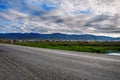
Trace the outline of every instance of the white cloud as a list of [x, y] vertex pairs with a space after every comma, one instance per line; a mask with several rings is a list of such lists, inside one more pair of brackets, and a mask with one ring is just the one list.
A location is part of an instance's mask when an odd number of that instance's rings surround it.
[[[0, 18], [5, 20], [9, 20], [10, 21], [9, 25], [5, 25], [1, 23], [0, 24], [1, 25], [0, 30], [1, 33], [3, 29], [4, 31], [5, 32], [28, 32], [47, 33], [56, 33], [61, 32], [59, 33], [76, 34], [87, 34], [102, 35], [116, 37], [120, 37], [120, 13], [119, 8], [120, 10], [120, 4], [119, 0], [77, 0], [25, 0], [24, 4], [19, 1], [15, 0], [13, 0], [9, 1], [9, 3], [12, 7], [3, 12], [0, 12]], [[48, 4], [47, 8], [52, 5], [53, 6], [56, 8], [48, 11], [45, 11], [41, 6], [44, 2], [46, 6]], [[18, 6], [14, 7], [16, 4], [16, 2]], [[2, 27], [3, 25], [4, 27], [4, 28]]]

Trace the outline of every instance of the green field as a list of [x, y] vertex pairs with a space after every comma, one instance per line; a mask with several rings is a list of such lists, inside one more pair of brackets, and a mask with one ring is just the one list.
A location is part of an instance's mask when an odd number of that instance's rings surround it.
[[[65, 50], [75, 51], [86, 52], [99, 53], [103, 53], [103, 54], [111, 52], [120, 52], [120, 42], [97, 42], [93, 41], [95, 42], [90, 41], [92, 42], [78, 41], [21, 41], [23, 42], [18, 41], [14, 41], [13, 44], [27, 46], [35, 47], [44, 48], [56, 49]], [[9, 41], [8, 43], [10, 43]]]
[[[106, 42], [92, 41], [86, 42], [88, 41], [51, 41], [47, 40], [43, 41], [23, 41], [15, 40], [17, 41], [12, 41], [12, 44], [19, 45], [34, 47], [43, 48], [57, 49], [64, 50], [77, 51], [84, 52], [99, 53], [106, 54], [104, 53], [115, 52], [120, 52], [120, 42]], [[10, 40], [4, 41], [5, 40], [0, 40], [0, 43], [4, 43], [11, 44], [11, 41]]]

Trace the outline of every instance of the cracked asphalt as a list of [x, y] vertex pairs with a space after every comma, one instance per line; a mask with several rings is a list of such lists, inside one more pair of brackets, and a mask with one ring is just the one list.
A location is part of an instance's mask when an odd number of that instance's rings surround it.
[[95, 54], [80, 52], [69, 51], [59, 50], [50, 49], [36, 48], [21, 46], [12, 45], [4, 44], [0, 44], [0, 80], [120, 80], [120, 56], [114, 56], [102, 54]]

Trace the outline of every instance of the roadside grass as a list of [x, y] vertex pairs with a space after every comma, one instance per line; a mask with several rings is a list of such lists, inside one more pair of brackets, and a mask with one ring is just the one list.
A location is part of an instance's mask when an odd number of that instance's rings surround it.
[[84, 42], [70, 41], [47, 41], [35, 42], [29, 41], [26, 41], [22, 42], [15, 42], [12, 44], [27, 46], [35, 47], [42, 48], [56, 49], [65, 50], [75, 51], [86, 52], [96, 53], [100, 53], [104, 54], [110, 52], [120, 52], [120, 43], [114, 42]]

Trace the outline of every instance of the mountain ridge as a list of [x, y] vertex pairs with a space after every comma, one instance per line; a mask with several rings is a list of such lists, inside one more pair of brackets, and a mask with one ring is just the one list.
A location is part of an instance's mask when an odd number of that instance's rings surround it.
[[120, 37], [116, 38], [104, 36], [97, 36], [89, 34], [83, 34], [79, 35], [75, 34], [64, 34], [60, 33], [46, 34], [32, 33], [0, 33], [0, 39], [12, 39], [16, 40], [23, 39], [29, 39], [44, 40], [95, 40], [110, 41], [116, 41], [114, 40], [120, 41]]

